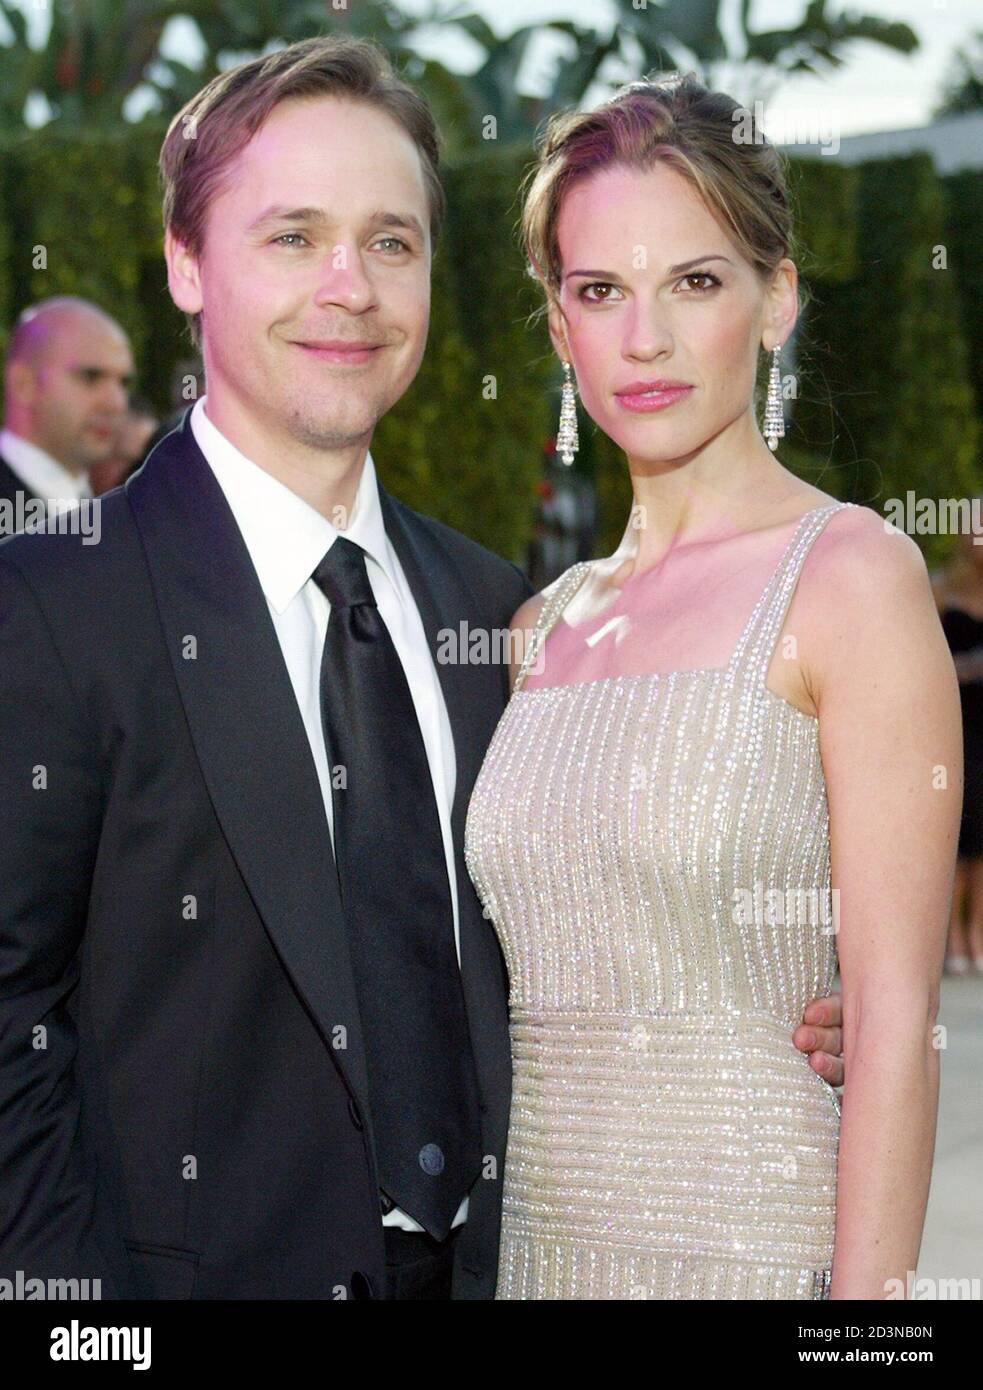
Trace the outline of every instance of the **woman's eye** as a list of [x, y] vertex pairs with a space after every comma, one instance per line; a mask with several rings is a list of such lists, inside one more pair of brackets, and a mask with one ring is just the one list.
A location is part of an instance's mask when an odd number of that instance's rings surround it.
[[607, 282], [591, 282], [581, 288], [579, 292], [579, 298], [589, 303], [599, 303], [612, 302], [610, 294], [605, 294], [599, 298], [587, 295], [588, 290], [602, 289], [608, 291], [615, 290], [618, 288]]
[[[693, 272], [686, 275], [680, 283], [697, 293], [704, 293], [721, 283], [718, 277], [708, 272]], [[693, 284], [692, 281], [702, 281], [708, 283], [700, 284]]]

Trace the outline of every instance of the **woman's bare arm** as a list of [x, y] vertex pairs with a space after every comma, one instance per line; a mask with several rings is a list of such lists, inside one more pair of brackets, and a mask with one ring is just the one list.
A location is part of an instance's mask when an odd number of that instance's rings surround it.
[[822, 600], [810, 687], [815, 693], [829, 809], [832, 883], [839, 894], [838, 946], [843, 996], [843, 1040], [847, 1079], [842, 1106], [832, 1299], [883, 1299], [917, 1265], [935, 1141], [939, 1063], [935, 1024], [954, 873], [963, 776], [959, 691], [923, 558], [913, 540], [864, 507], [834, 518], [823, 537]]

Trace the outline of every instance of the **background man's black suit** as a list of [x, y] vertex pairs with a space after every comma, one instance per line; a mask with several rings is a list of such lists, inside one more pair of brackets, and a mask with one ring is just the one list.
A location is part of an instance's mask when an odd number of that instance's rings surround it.
[[4, 458], [0, 454], [0, 500], [11, 502], [15, 504], [19, 493], [23, 495], [25, 503], [35, 499], [36, 495], [31, 489], [27, 488]]
[[[103, 1297], [252, 1298], [378, 1297], [383, 1287], [384, 1252], [362, 1037], [325, 811], [305, 731], [261, 588], [224, 495], [195, 443], [187, 416], [126, 485], [102, 499], [101, 542], [87, 547], [71, 535], [19, 535], [0, 544], [0, 793], [4, 810], [0, 863], [0, 1274], [103, 1278]], [[505, 665], [437, 664], [457, 751], [453, 817], [464, 990], [481, 1095], [484, 1152], [497, 1170], [472, 1188], [469, 1220], [455, 1248], [454, 1297], [491, 1298], [494, 1293], [510, 1080], [506, 973], [493, 927], [484, 917], [462, 860], [465, 813], [475, 777], [509, 692]], [[503, 629], [532, 588], [517, 567], [442, 524], [410, 510], [379, 488], [386, 529], [406, 572], [434, 654], [440, 629]]]

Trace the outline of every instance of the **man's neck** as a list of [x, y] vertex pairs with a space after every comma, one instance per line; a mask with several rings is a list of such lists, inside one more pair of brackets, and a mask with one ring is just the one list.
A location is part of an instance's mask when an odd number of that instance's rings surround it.
[[307, 448], [288, 435], [273, 439], [255, 421], [246, 419], [238, 412], [227, 409], [222, 401], [207, 393], [203, 405], [204, 412], [211, 424], [250, 461], [270, 474], [328, 519], [340, 530], [346, 530], [352, 515], [369, 445], [369, 440], [336, 451]]
[[39, 437], [35, 430], [27, 423], [12, 417], [4, 420], [2, 428], [39, 451], [66, 472], [76, 478], [82, 477], [86, 472], [85, 468], [61, 458], [43, 438]]

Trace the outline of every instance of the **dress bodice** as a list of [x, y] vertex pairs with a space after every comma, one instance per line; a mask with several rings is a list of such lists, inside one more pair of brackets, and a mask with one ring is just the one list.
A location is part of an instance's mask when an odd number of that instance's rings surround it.
[[513, 1002], [528, 1007], [592, 1007], [632, 1011], [718, 1007], [761, 1010], [792, 1028], [809, 998], [828, 992], [835, 967], [826, 798], [816, 721], [765, 685], [772, 652], [808, 547], [834, 511], [848, 504], [834, 503], [805, 514], [747, 622], [728, 663], [721, 667], [612, 677], [527, 690], [522, 687], [551, 631], [590, 571], [589, 562], [573, 566], [552, 588], [471, 798], [465, 852], [479, 894], [500, 934], [511, 977]]

